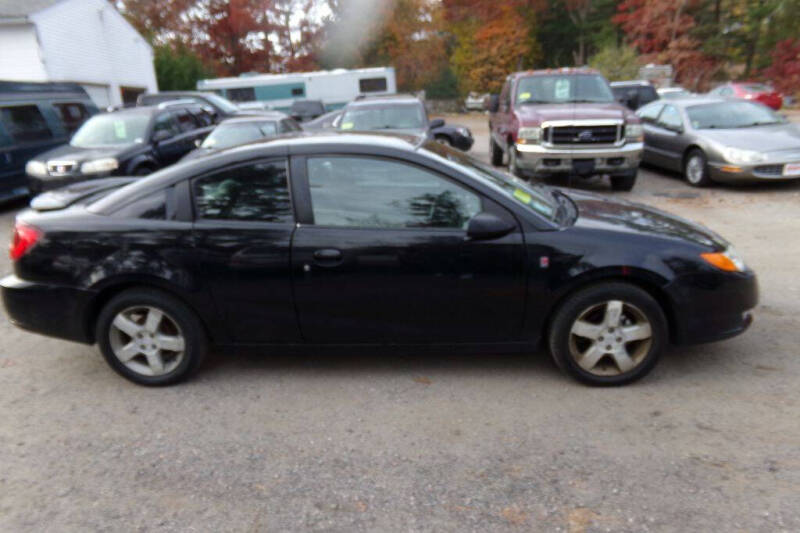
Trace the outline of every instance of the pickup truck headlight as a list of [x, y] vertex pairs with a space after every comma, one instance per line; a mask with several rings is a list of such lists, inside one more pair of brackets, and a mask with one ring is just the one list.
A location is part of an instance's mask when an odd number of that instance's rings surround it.
[[541, 138], [541, 127], [523, 127], [519, 129], [517, 137], [517, 144], [535, 144], [539, 142]]
[[734, 148], [730, 147], [723, 149], [723, 155], [729, 162], [740, 164], [753, 164], [763, 162], [767, 160], [767, 156], [764, 154], [756, 151]]
[[114, 158], [104, 158], [86, 162], [81, 165], [81, 172], [85, 174], [92, 174], [96, 173], [109, 172], [117, 169], [119, 165], [117, 160]]
[[30, 160], [26, 165], [25, 170], [28, 175], [33, 176], [40, 177], [48, 175], [47, 167], [44, 162], [34, 160]]
[[641, 124], [627, 124], [625, 127], [626, 140], [630, 142], [643, 142], [643, 128]]

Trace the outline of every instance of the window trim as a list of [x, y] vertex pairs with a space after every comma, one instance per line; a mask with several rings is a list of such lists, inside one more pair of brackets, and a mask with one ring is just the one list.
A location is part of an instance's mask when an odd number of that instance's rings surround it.
[[[298, 216], [292, 183], [293, 182], [291, 174], [292, 170], [291, 159], [287, 156], [270, 156], [232, 163], [206, 171], [201, 174], [189, 177], [183, 181], [187, 184], [188, 204], [188, 213], [191, 222], [206, 224], [220, 224], [227, 227], [242, 226], [250, 227], [259, 226], [285, 227], [289, 225], [294, 226], [298, 223]], [[277, 161], [285, 163], [287, 187], [292, 217], [292, 221], [282, 222], [255, 220], [204, 218], [198, 215], [194, 183], [199, 180], [203, 179], [220, 172], [246, 166]]]
[[435, 169], [403, 158], [381, 155], [340, 152], [321, 152], [293, 158], [298, 160], [302, 159], [302, 180], [300, 184], [303, 188], [303, 199], [304, 204], [303, 225], [308, 225], [318, 229], [343, 230], [404, 231], [444, 233], [457, 233], [461, 235], [466, 235], [466, 228], [416, 227], [387, 228], [379, 227], [349, 226], [323, 225], [314, 222], [313, 203], [310, 188], [310, 177], [308, 171], [308, 160], [314, 158], [346, 158], [373, 159], [383, 161], [389, 161], [415, 167], [429, 173], [466, 191], [478, 197], [480, 204], [479, 213], [486, 210], [487, 200], [484, 194], [470, 186]]

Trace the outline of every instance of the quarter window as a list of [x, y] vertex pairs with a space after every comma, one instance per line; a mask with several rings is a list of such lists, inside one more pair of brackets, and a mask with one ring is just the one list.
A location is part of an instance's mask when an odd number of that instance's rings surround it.
[[116, 218], [131, 218], [148, 219], [163, 220], [167, 218], [167, 196], [166, 191], [160, 191], [139, 199], [138, 199], [116, 211], [112, 216]]
[[433, 173], [415, 166], [380, 159], [349, 157], [319, 157], [308, 159], [308, 173], [314, 220], [316, 225], [352, 227], [383, 228], [458, 228], [465, 229], [468, 221], [481, 210], [480, 197]]
[[193, 185], [196, 214], [197, 218], [223, 220], [234, 220], [288, 223], [293, 221], [292, 209], [288, 190], [286, 165], [285, 161], [268, 161], [248, 164], [223, 170], [194, 181]]
[[38, 107], [34, 105], [29, 105], [25, 106], [17, 106], [0, 108], [2, 110], [0, 114], [12, 138], [18, 143], [29, 142], [52, 138], [53, 135]]

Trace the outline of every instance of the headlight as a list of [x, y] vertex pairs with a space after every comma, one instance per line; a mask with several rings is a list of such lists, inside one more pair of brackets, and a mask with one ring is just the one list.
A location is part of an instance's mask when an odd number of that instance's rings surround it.
[[741, 164], [751, 164], [763, 162], [767, 160], [767, 156], [760, 152], [729, 147], [723, 150], [723, 156], [730, 162]]
[[81, 172], [85, 174], [108, 172], [118, 169], [118, 161], [114, 158], [104, 158], [86, 162], [81, 165]]
[[539, 142], [541, 138], [541, 127], [523, 127], [519, 129], [517, 137], [517, 143], [522, 144], [530, 143], [534, 144]]
[[729, 272], [743, 272], [746, 268], [745, 263], [733, 247], [729, 246], [725, 251], [713, 253], [704, 253], [700, 255], [706, 262], [721, 270]]
[[463, 127], [459, 127], [458, 129], [457, 127], [457, 132], [461, 135], [465, 137], [470, 137], [471, 135], [471, 133], [467, 128]]
[[627, 124], [625, 127], [626, 140], [633, 142], [643, 142], [643, 128], [641, 124]]
[[35, 176], [47, 176], [48, 174], [47, 168], [46, 164], [40, 161], [30, 160], [26, 165], [25, 170], [28, 175]]

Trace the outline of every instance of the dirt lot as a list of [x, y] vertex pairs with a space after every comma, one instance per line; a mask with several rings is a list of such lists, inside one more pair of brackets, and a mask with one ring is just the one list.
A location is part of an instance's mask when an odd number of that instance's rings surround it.
[[[543, 352], [529, 356], [350, 356], [231, 354], [212, 356], [195, 380], [173, 388], [145, 390], [112, 374], [93, 347], [43, 338], [13, 328], [2, 315], [0, 330], [0, 531], [477, 531], [800, 531], [800, 370], [798, 320], [800, 313], [800, 184], [694, 190], [675, 177], [645, 169], [634, 191], [620, 196], [661, 207], [710, 226], [733, 241], [759, 275], [762, 294], [754, 326], [743, 336], [716, 344], [670, 350], [657, 369], [642, 382], [620, 389], [593, 389], [576, 384], [559, 373]], [[485, 117], [479, 114], [449, 118], [472, 127], [478, 138], [473, 152], [487, 158]], [[8, 235], [17, 205], [0, 212], [0, 234]], [[582, 187], [611, 195], [605, 182], [582, 183]], [[4, 255], [0, 271], [10, 269]]]

